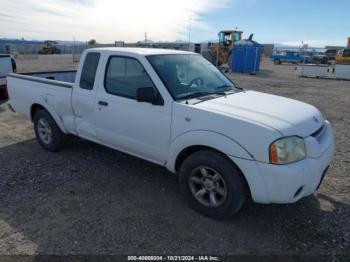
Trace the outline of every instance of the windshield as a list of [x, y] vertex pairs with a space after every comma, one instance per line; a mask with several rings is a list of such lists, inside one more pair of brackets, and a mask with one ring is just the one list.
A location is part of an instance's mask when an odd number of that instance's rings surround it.
[[158, 55], [147, 56], [147, 58], [167, 88], [175, 100], [179, 100], [187, 98], [192, 98], [204, 96], [210, 94], [225, 94], [228, 92], [236, 92], [238, 90], [230, 80], [225, 75], [206, 59], [199, 55], [191, 54]]

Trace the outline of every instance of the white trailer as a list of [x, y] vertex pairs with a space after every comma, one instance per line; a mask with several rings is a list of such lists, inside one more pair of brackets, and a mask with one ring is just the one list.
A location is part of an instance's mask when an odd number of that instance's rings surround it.
[[296, 67], [296, 73], [298, 76], [305, 77], [310, 77], [323, 78], [327, 77], [329, 72], [329, 68], [328, 65], [305, 64], [303, 65], [301, 64]]
[[350, 64], [336, 64], [335, 66], [335, 70], [334, 75], [336, 79], [343, 79], [350, 80]]

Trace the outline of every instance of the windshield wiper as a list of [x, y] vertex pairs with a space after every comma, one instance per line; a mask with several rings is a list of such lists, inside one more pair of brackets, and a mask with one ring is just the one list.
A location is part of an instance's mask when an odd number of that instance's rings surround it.
[[[216, 90], [226, 88], [231, 88], [232, 91], [233, 87], [234, 86], [226, 85], [221, 85], [223, 86], [219, 86], [214, 89]], [[229, 89], [228, 91], [230, 91]]]
[[189, 99], [198, 98], [205, 96], [214, 95], [221, 95], [223, 96], [228, 95], [224, 92], [219, 92], [213, 91], [215, 92], [197, 92], [191, 93], [187, 95], [180, 97], [178, 98], [181, 99], [187, 99], [185, 100]]
[[225, 88], [230, 88], [232, 89], [227, 91], [229, 92], [230, 91], [233, 91], [234, 88], [236, 88], [240, 90], [242, 90], [244, 89], [237, 86], [223, 85], [221, 86], [219, 86], [215, 88], [215, 90]]

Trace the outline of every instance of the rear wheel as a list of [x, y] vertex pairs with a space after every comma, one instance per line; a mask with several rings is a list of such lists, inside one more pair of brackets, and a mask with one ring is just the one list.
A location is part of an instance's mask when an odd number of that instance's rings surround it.
[[205, 150], [194, 153], [185, 160], [181, 167], [179, 176], [181, 189], [189, 205], [199, 212], [207, 216], [217, 219], [222, 219], [230, 217], [237, 213], [241, 209], [245, 202], [247, 197], [247, 190], [245, 182], [241, 173], [237, 167], [229, 160], [224, 156], [214, 151]]
[[65, 140], [65, 135], [60, 129], [53, 118], [51, 116], [46, 110], [40, 110], [35, 113], [34, 118], [34, 128], [37, 140], [42, 147], [47, 150], [52, 152], [56, 152], [63, 147]]
[[279, 59], [274, 59], [274, 64], [279, 65], [281, 64], [281, 60]]

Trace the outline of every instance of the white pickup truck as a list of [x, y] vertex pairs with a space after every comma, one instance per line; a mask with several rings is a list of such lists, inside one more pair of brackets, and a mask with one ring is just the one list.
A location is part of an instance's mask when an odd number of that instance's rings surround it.
[[249, 198], [258, 203], [293, 203], [317, 190], [331, 162], [335, 149], [333, 132], [330, 124], [315, 107], [298, 101], [259, 92], [240, 89], [215, 67], [200, 55], [188, 52], [156, 49], [126, 48], [89, 49], [84, 52], [77, 72], [42, 74], [35, 76], [12, 74], [8, 76], [9, 103], [12, 110], [25, 115], [34, 122], [34, 127], [37, 138], [42, 147], [50, 151], [56, 151], [62, 147], [66, 135], [74, 135], [156, 163], [179, 175], [180, 186], [184, 196], [195, 210], [214, 218], [225, 218], [237, 213]]
[[8, 98], [6, 86], [6, 77], [8, 73], [16, 72], [16, 63], [13, 56], [12, 55], [4, 54], [0, 54], [0, 100], [5, 100]]

